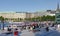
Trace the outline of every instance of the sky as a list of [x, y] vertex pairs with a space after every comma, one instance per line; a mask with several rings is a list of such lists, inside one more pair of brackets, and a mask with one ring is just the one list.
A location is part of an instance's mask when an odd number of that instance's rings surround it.
[[60, 0], [0, 0], [0, 11], [18, 11], [22, 12], [21, 11], [27, 12], [27, 11], [32, 12], [39, 11], [48, 10], [52, 9], [50, 10], [55, 10], [57, 7], [57, 3], [60, 2]]

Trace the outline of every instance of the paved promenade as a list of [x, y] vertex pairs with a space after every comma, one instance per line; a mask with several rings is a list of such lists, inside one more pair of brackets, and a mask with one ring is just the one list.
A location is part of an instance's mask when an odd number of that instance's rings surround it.
[[[42, 31], [37, 32], [27, 31], [29, 30], [24, 30], [20, 33], [19, 34], [18, 36], [60, 36], [60, 31], [55, 30], [51, 30], [48, 32], [42, 29], [40, 30]], [[0, 32], [0, 36], [15, 36], [12, 34], [7, 34], [9, 35], [5, 34], [1, 34]]]

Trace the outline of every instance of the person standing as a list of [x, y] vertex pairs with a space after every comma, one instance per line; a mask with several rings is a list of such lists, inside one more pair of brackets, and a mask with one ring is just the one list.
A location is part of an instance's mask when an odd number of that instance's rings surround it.
[[18, 36], [18, 31], [17, 30], [19, 29], [15, 29], [14, 34], [14, 36]]

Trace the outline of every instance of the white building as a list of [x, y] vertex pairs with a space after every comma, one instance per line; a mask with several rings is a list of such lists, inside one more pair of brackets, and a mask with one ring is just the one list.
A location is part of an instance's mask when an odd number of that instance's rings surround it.
[[0, 16], [3, 16], [5, 18], [20, 18], [24, 19], [25, 18], [29, 18], [38, 17], [39, 15], [39, 17], [44, 15], [47, 16], [47, 15], [54, 16], [56, 14], [52, 14], [48, 12], [37, 12], [33, 13], [21, 12], [0, 12]]
[[35, 12], [34, 15], [36, 17], [45, 15], [44, 16], [50, 15], [48, 16], [54, 16], [56, 15], [45, 11], [41, 11], [39, 12]]
[[22, 19], [26, 18], [26, 13], [22, 13], [10, 12], [0, 12], [0, 16], [3, 16], [5, 18], [22, 18]]

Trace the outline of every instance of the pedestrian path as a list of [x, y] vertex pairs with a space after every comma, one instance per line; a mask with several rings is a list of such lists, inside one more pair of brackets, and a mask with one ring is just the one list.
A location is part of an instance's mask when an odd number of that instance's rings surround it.
[[50, 32], [49, 34], [45, 34], [44, 36], [60, 36], [60, 32], [56, 31], [52, 31], [54, 32]]
[[19, 35], [22, 36], [35, 36], [33, 32], [30, 31], [30, 32], [27, 30], [23, 30], [21, 34]]
[[52, 28], [48, 28], [51, 30], [47, 32], [45, 31], [46, 32], [42, 31], [38, 32], [34, 35], [37, 36], [60, 36], [60, 31], [56, 30]]
[[[44, 31], [46, 30], [43, 28], [38, 32], [34, 32], [26, 30], [24, 30], [18, 33], [20, 34], [17, 36], [60, 36], [60, 32], [57, 30], [52, 30], [52, 29], [51, 27], [50, 31], [46, 32], [48, 31]], [[13, 36], [13, 34], [0, 34], [0, 36]]]

